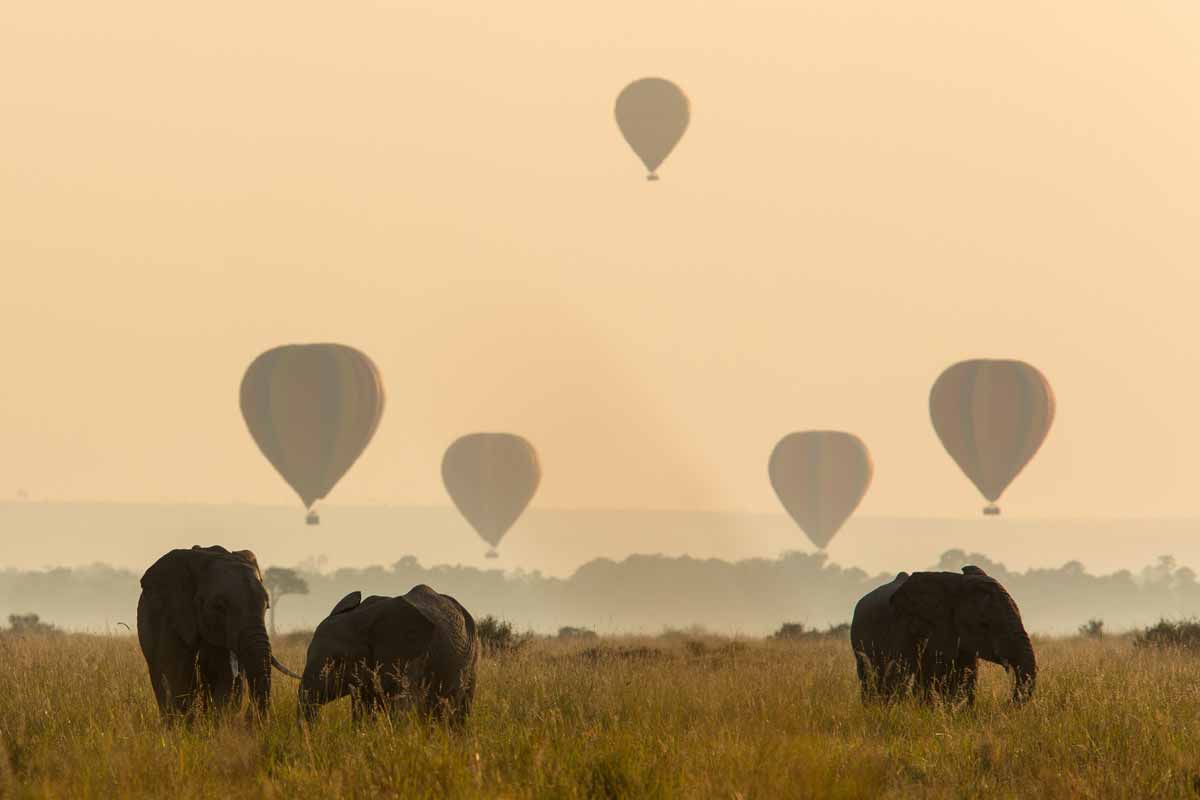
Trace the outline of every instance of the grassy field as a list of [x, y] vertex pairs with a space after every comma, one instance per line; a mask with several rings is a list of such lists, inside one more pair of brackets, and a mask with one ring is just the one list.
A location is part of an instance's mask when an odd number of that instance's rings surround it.
[[[239, 720], [166, 728], [159, 723], [140, 652], [133, 637], [66, 636], [0, 638], [0, 796], [68, 798], [150, 796], [177, 798], [494, 797], [1190, 797], [1200, 795], [1200, 657], [1135, 650], [1126, 640], [1052, 640], [1037, 644], [1041, 671], [1037, 697], [1021, 710], [1008, 705], [1006, 676], [997, 668], [986, 667], [976, 708], [922, 707], [912, 703], [869, 709], [859, 703], [849, 645], [840, 641], [795, 642], [606, 639], [596, 643], [533, 642], [517, 654], [484, 660], [475, 714], [462, 734], [401, 718], [354, 727], [344, 704], [327, 708], [318, 725], [306, 733], [296, 725], [295, 682], [276, 676], [272, 718], [262, 730]], [[276, 653], [291, 666], [303, 664], [303, 643], [280, 642]]]

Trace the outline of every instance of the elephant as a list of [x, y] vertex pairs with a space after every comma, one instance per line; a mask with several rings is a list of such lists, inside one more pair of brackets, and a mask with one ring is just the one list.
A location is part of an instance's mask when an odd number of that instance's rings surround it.
[[249, 550], [231, 552], [220, 546], [202, 548], [197, 545], [189, 549], [174, 549], [159, 558], [141, 577], [142, 590], [137, 609], [138, 637], [161, 715], [165, 720], [192, 714], [202, 696], [215, 710], [240, 705], [244, 681], [258, 714], [267, 716], [272, 666], [298, 679], [273, 656], [264, 621], [268, 600], [255, 555]]
[[299, 693], [300, 719], [312, 723], [320, 706], [350, 694], [353, 718], [399, 708], [415, 708], [429, 716], [461, 726], [469, 714], [474, 698], [480, 645], [472, 615], [456, 600], [421, 584], [399, 597], [370, 596], [363, 600], [358, 590], [341, 599], [316, 629], [309, 647]]
[[1014, 674], [1012, 698], [1018, 705], [1032, 696], [1037, 676], [1036, 658], [1017, 605], [1001, 584], [976, 566], [964, 566], [961, 573], [935, 572], [899, 573], [893, 581], [866, 594], [855, 606], [850, 636], [864, 700], [892, 698], [908, 690], [910, 683], [928, 701], [935, 692], [973, 704], [979, 658], [1004, 666]]

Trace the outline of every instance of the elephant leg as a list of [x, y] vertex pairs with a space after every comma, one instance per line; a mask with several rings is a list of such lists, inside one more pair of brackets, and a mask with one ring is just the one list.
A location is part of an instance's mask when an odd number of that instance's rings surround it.
[[181, 641], [172, 627], [161, 598], [144, 593], [139, 600], [137, 612], [139, 642], [145, 659], [152, 687], [161, 716], [165, 720], [189, 713], [196, 688], [195, 669], [196, 651]]
[[416, 708], [428, 715], [431, 711], [424, 693], [425, 685], [423, 678], [410, 670], [406, 671], [403, 664], [396, 664], [386, 670], [380, 669], [377, 684], [379, 707], [389, 715], [406, 712], [409, 708]]
[[864, 703], [885, 699], [890, 692], [886, 670], [887, 661], [878, 654], [873, 659], [864, 652], [857, 652], [856, 657], [856, 665], [858, 677], [860, 682], [861, 698]]
[[976, 689], [976, 684], [978, 672], [978, 661], [975, 660], [963, 669], [964, 674], [961, 691], [964, 698], [969, 706], [973, 706], [975, 701]]
[[954, 663], [945, 666], [937, 684], [938, 692], [945, 702], [952, 703], [958, 700], [961, 693], [963, 677], [962, 671]]
[[946, 665], [944, 682], [942, 692], [946, 699], [952, 702], [964, 701], [969, 705], [973, 705], [977, 672], [977, 660], [967, 656], [960, 656], [956, 661]]
[[193, 710], [198, 691], [196, 667], [197, 652], [181, 646], [177, 648], [169, 648], [153, 667], [152, 680], [160, 699], [160, 709], [165, 719], [190, 715]]
[[860, 683], [861, 698], [864, 703], [868, 701], [872, 693], [871, 682], [871, 674], [874, 670], [867, 658], [866, 654], [860, 651], [856, 651], [855, 655], [857, 675]]
[[938, 697], [951, 697], [957, 690], [957, 675], [954, 663], [946, 658], [944, 650], [927, 645], [919, 657], [920, 684], [922, 700], [927, 703], [932, 702]]
[[201, 688], [215, 709], [224, 709], [233, 705], [236, 685], [241, 683], [240, 677], [235, 681], [233, 674], [229, 650], [205, 644], [200, 646], [197, 668], [200, 676]]
[[874, 671], [873, 678], [876, 684], [876, 691], [880, 698], [888, 701], [895, 700], [910, 692], [914, 674], [910, 660], [901, 656], [880, 653], [873, 662]]
[[371, 669], [365, 664], [360, 664], [354, 670], [350, 677], [350, 690], [352, 719], [356, 724], [376, 714], [381, 706], [379, 675], [377, 669]]
[[475, 691], [475, 683], [474, 674], [469, 672], [461, 689], [454, 708], [454, 717], [453, 721], [457, 727], [462, 727], [471, 713], [473, 706]]
[[381, 698], [375, 688], [367, 683], [358, 686], [351, 691], [351, 705], [352, 721], [357, 724], [375, 716], [382, 708]]

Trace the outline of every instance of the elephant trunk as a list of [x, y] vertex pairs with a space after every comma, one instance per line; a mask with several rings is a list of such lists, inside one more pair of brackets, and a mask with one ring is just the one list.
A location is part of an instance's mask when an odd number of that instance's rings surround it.
[[320, 694], [317, 680], [312, 673], [310, 668], [306, 668], [301, 680], [298, 698], [298, 720], [302, 723], [312, 724], [316, 720], [320, 702]]
[[246, 675], [250, 697], [261, 715], [265, 718], [268, 714], [271, 683], [272, 655], [270, 642], [264, 625], [260, 623], [245, 632], [239, 637], [238, 658]]
[[314, 723], [321, 706], [344, 695], [340, 670], [336, 670], [329, 662], [318, 659], [309, 659], [300, 682], [298, 697], [298, 717], [301, 722]]
[[1020, 704], [1031, 698], [1038, 679], [1038, 665], [1037, 658], [1033, 656], [1033, 644], [1021, 621], [1021, 614], [1010, 596], [1008, 602], [1009, 606], [1007, 624], [1008, 632], [1002, 641], [1002, 663], [1013, 671], [1013, 702]]
[[1008, 658], [1009, 665], [1012, 669], [1014, 677], [1014, 684], [1012, 697], [1014, 703], [1020, 704], [1028, 700], [1032, 695], [1036, 686], [1037, 670], [1036, 658], [1028, 634], [1022, 630], [1019, 635], [1014, 638]]

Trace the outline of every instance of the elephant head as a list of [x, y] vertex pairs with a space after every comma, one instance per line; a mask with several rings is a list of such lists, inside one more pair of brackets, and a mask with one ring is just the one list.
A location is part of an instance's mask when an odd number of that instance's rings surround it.
[[1037, 667], [1031, 641], [1024, 627], [1018, 607], [1004, 587], [977, 567], [963, 567], [963, 574], [944, 572], [920, 572], [912, 574], [892, 596], [890, 602], [895, 613], [915, 636], [923, 639], [926, 656], [932, 658], [976, 657], [999, 664], [1012, 671], [1014, 676], [1013, 700], [1019, 703], [1027, 699], [1035, 688]]
[[259, 712], [265, 714], [268, 707], [272, 665], [282, 669], [273, 656], [264, 620], [268, 599], [254, 553], [245, 550], [232, 553], [220, 547], [201, 548], [197, 545], [189, 550], [177, 549], [166, 554], [147, 570], [142, 579], [143, 590], [159, 595], [165, 604], [170, 625], [180, 640], [191, 650], [198, 650], [203, 644], [230, 651], [231, 668], [245, 675], [251, 697]]
[[439, 710], [444, 700], [463, 713], [469, 704], [478, 650], [473, 618], [453, 599], [421, 584], [402, 597], [371, 596], [363, 600], [360, 592], [352, 592], [336, 604], [327, 618], [316, 628], [308, 652], [299, 694], [301, 718], [312, 722], [319, 706], [358, 690], [370, 695], [406, 696], [424, 710]]

